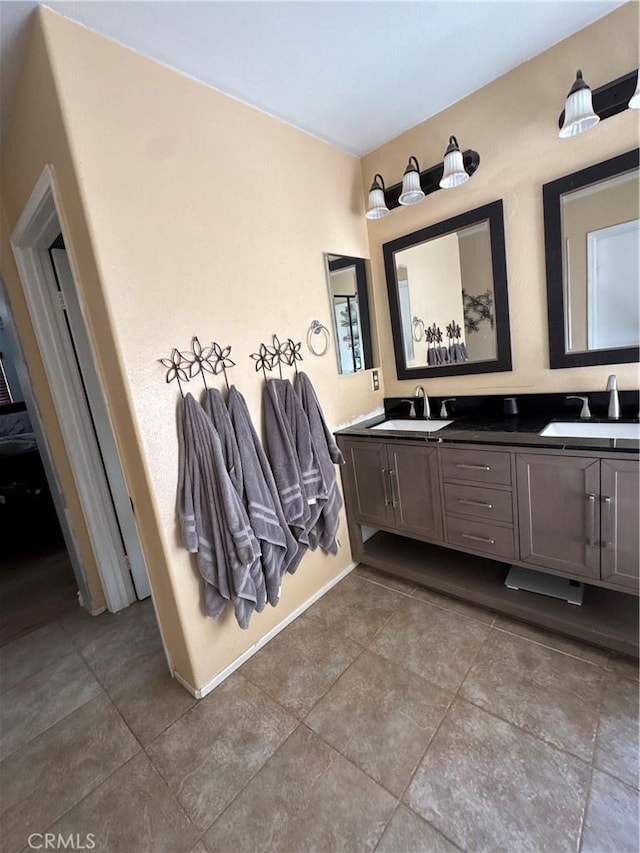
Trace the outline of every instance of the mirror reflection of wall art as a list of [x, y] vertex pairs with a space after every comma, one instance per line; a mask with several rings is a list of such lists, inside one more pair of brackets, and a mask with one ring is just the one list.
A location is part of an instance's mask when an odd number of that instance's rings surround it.
[[640, 353], [640, 205], [639, 150], [635, 150], [546, 184], [543, 188], [550, 351], [550, 366], [554, 368], [638, 361]]
[[511, 360], [502, 202], [498, 201], [389, 242], [383, 246], [398, 379], [444, 375], [506, 371], [511, 370]]
[[331, 254], [325, 254], [325, 262], [329, 292], [332, 308], [332, 316], [338, 363], [338, 369], [340, 374], [350, 374], [363, 371], [373, 366], [368, 303], [366, 263], [364, 259], [354, 257]]

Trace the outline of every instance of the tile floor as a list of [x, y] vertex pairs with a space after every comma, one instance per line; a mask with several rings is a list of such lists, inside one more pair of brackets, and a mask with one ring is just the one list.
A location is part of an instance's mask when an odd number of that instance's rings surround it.
[[638, 671], [633, 663], [360, 567], [301, 616], [204, 700], [197, 702], [168, 677], [151, 603], [136, 605], [116, 616], [89, 617], [79, 610], [0, 649], [0, 672], [2, 736], [0, 846], [11, 853], [28, 849], [29, 834], [49, 832], [82, 841], [91, 832], [95, 850], [128, 853], [230, 853], [332, 851], [394, 853], [453, 851], [570, 851], [623, 853], [638, 850]]

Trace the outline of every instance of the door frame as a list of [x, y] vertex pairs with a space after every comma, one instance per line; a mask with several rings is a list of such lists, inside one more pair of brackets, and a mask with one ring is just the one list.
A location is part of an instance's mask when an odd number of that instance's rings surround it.
[[[48, 249], [60, 233], [65, 237], [53, 167], [46, 165], [11, 236], [11, 243], [31, 320], [37, 337], [45, 371], [59, 422], [102, 585], [108, 609], [114, 613], [135, 602], [136, 597], [119, 531], [115, 512], [86, 400], [78, 383], [72, 382], [65, 367], [67, 355], [56, 331], [59, 307], [56, 303], [57, 287]], [[74, 281], [79, 281], [73, 258], [69, 253], [69, 260]], [[78, 287], [76, 292], [86, 327], [86, 313]], [[100, 377], [95, 357], [92, 352], [96, 375]], [[105, 395], [101, 386], [98, 393]]]

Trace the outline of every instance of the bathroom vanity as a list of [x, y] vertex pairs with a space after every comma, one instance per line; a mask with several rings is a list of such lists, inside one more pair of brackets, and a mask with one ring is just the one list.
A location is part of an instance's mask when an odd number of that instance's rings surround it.
[[[354, 560], [489, 608], [627, 654], [638, 655], [638, 617], [640, 473], [639, 440], [540, 435], [531, 421], [471, 425], [453, 422], [434, 432], [424, 432], [425, 421], [405, 421], [402, 429], [386, 429], [382, 418], [340, 431], [336, 437], [347, 462], [342, 471], [347, 516]], [[522, 566], [585, 583], [584, 604], [579, 607], [534, 593], [507, 589], [503, 584], [511, 564]]]

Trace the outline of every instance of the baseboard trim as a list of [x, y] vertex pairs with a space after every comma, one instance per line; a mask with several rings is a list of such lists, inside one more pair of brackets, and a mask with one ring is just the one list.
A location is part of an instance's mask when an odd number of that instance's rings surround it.
[[257, 642], [226, 667], [202, 688], [198, 689], [189, 683], [177, 670], [173, 669], [173, 677], [193, 696], [197, 699], [202, 699], [221, 683], [265, 645], [312, 605], [334, 586], [350, 573], [356, 566], [357, 562], [351, 562], [347, 567], [277, 625], [268, 632]]

